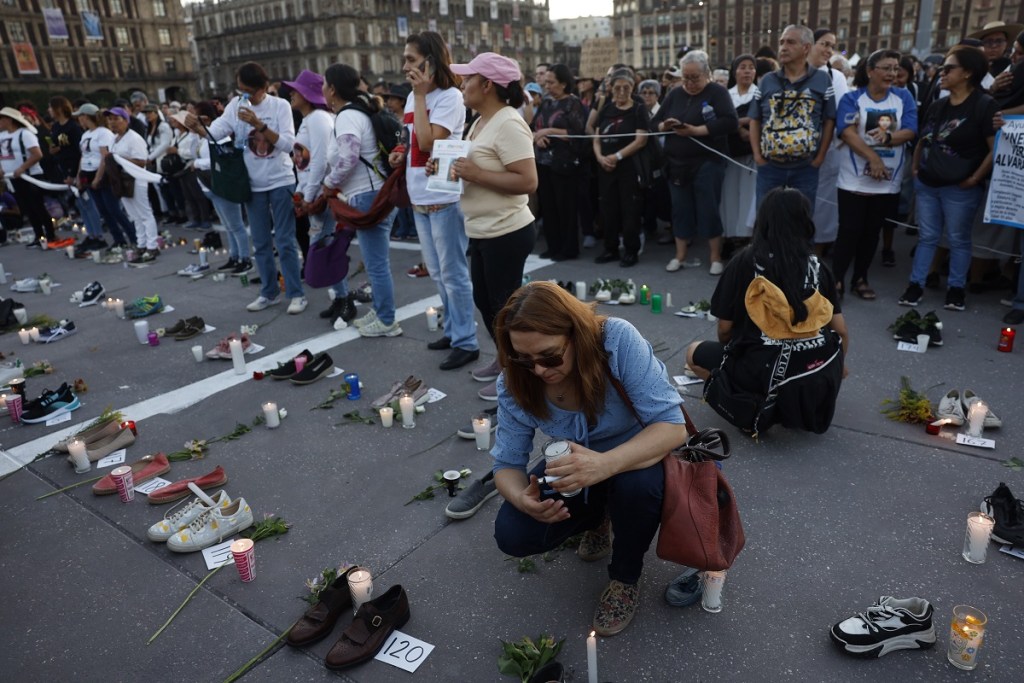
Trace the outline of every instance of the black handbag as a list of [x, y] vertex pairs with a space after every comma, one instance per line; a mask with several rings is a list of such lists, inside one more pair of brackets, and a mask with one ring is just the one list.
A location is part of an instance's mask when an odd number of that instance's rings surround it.
[[165, 175], [176, 177], [182, 173], [186, 167], [186, 163], [182, 157], [176, 153], [165, 155], [160, 162], [160, 172]]
[[649, 137], [646, 144], [632, 157], [637, 175], [639, 186], [644, 189], [651, 189], [663, 174], [665, 163], [664, 150], [656, 137]]
[[251, 188], [249, 176], [244, 160], [243, 149], [236, 148], [231, 144], [220, 144], [212, 140], [209, 144], [211, 163], [212, 183], [210, 187], [213, 193], [223, 198], [236, 203], [245, 203], [251, 199]]

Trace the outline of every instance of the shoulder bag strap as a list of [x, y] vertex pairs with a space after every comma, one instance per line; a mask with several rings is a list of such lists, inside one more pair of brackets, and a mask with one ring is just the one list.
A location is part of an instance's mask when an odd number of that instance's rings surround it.
[[[636, 410], [621, 381], [614, 377], [611, 372], [610, 368], [606, 367], [606, 373], [610, 381], [623, 401], [630, 409], [636, 420], [642, 427], [646, 427]], [[684, 406], [680, 403], [680, 408], [683, 415], [687, 433], [692, 436], [699, 433]]]

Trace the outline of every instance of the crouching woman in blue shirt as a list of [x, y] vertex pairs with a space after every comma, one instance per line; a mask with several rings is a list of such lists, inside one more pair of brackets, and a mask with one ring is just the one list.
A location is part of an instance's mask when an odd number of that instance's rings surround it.
[[[582, 303], [553, 283], [535, 282], [518, 289], [497, 316], [495, 326], [501, 375], [498, 381], [498, 429], [493, 450], [495, 483], [505, 500], [495, 521], [495, 537], [502, 552], [518, 557], [547, 552], [577, 533], [586, 532], [577, 553], [584, 561], [595, 561], [612, 554], [609, 570], [610, 583], [601, 596], [593, 619], [593, 629], [602, 636], [616, 635], [630, 623], [638, 605], [643, 559], [659, 526], [664, 488], [663, 455], [686, 439], [680, 396], [669, 382], [664, 364], [656, 358], [650, 345], [629, 322], [595, 314], [594, 306]], [[571, 453], [546, 468], [543, 460], [530, 471], [528, 467], [535, 431], [569, 442]], [[633, 406], [623, 401], [611, 378], [620, 381]], [[559, 477], [555, 482], [540, 484], [539, 477]], [[579, 495], [561, 495], [579, 489]]]

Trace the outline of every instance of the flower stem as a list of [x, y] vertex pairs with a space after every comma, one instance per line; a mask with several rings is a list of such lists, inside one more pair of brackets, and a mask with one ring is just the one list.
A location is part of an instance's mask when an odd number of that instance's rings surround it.
[[37, 501], [57, 494], [79, 486], [98, 481], [106, 475], [102, 475], [86, 480], [82, 481], [45, 494], [36, 498]]
[[276, 638], [272, 643], [223, 681], [223, 683], [232, 683], [244, 675], [264, 657], [280, 644], [290, 631], [298, 622], [297, 620]]
[[226, 565], [223, 565], [210, 571], [197, 585], [188, 595], [178, 608], [177, 608], [165, 622], [147, 641], [147, 645], [151, 644], [170, 624], [194, 596], [204, 583]]

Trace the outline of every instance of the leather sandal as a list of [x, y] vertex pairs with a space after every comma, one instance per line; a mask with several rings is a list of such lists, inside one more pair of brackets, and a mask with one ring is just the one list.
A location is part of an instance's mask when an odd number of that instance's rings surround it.
[[403, 626], [411, 616], [407, 595], [401, 584], [392, 587], [382, 595], [362, 605], [359, 609], [354, 619], [328, 653], [325, 660], [326, 668], [334, 670], [340, 670], [372, 659], [381, 648], [394, 630]]
[[872, 300], [876, 299], [876, 294], [866, 281], [862, 279], [857, 282], [854, 287], [854, 292], [861, 298], [865, 300]]
[[289, 631], [286, 638], [289, 645], [300, 647], [319, 641], [331, 632], [340, 616], [352, 607], [351, 595], [348, 585], [348, 574], [359, 568], [354, 566], [336, 578], [334, 582], [320, 593], [318, 602], [310, 607], [300, 619]]

